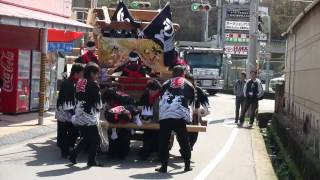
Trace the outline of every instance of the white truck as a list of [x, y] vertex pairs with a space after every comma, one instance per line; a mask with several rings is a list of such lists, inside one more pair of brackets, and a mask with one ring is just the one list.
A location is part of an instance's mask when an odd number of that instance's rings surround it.
[[223, 89], [224, 83], [222, 69], [222, 63], [223, 49], [214, 48], [211, 42], [195, 42], [183, 41], [179, 41], [175, 44], [178, 48], [180, 54], [187, 62], [189, 64], [190, 70], [194, 77], [198, 86], [206, 90], [209, 94], [213, 95], [217, 93], [218, 91]]

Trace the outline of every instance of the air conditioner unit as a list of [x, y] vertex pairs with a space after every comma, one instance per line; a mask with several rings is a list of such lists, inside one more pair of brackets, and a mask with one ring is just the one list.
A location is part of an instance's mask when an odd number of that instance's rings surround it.
[[76, 11], [76, 20], [78, 21], [85, 22], [87, 18], [87, 12], [83, 11]]

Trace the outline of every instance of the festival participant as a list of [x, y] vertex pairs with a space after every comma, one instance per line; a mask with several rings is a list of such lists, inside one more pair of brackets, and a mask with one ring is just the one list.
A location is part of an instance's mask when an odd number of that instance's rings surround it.
[[[138, 79], [141, 78], [145, 78], [146, 76], [146, 72], [144, 67], [138, 62], [141, 61], [141, 60], [139, 56], [136, 52], [133, 51], [129, 53], [129, 58], [128, 56], [129, 62], [115, 69], [114, 72], [122, 72], [122, 75], [120, 76], [127, 77], [129, 78], [120, 78], [119, 81], [123, 86], [122, 88], [125, 90], [144, 90], [145, 87], [142, 86], [146, 83], [146, 80], [144, 79]], [[127, 85], [132, 84], [136, 85], [140, 84], [142, 85], [141, 87], [137, 86], [129, 86]]]
[[186, 60], [179, 57], [179, 51], [177, 50], [175, 50], [174, 55], [175, 60], [174, 61], [171, 69], [175, 66], [183, 66], [185, 68], [186, 72], [190, 72], [190, 67], [187, 61]]
[[[196, 85], [194, 78], [191, 74], [186, 74], [185, 78], [191, 82], [195, 88], [194, 110], [193, 113], [192, 123], [189, 124], [198, 125], [201, 120], [201, 117], [208, 114], [209, 112], [208, 107], [209, 109], [209, 102], [208, 95], [203, 89]], [[198, 136], [198, 132], [189, 132], [189, 139], [191, 151], [193, 150], [193, 147], [197, 140]], [[202, 105], [203, 109], [203, 113], [200, 108]]]
[[75, 112], [75, 92], [76, 94], [75, 86], [78, 80], [83, 77], [83, 73], [84, 67], [80, 64], [74, 64], [71, 69], [71, 73], [69, 78], [64, 79], [61, 85], [57, 101], [57, 109], [55, 114], [58, 122], [57, 133], [57, 143], [61, 150], [61, 157], [66, 158], [69, 154], [69, 149], [73, 147], [78, 136], [78, 129], [72, 124], [71, 119]]
[[98, 129], [98, 123], [100, 116], [100, 110], [102, 106], [100, 91], [97, 81], [99, 73], [99, 65], [92, 63], [86, 66], [84, 70], [84, 79], [79, 80], [76, 86], [76, 97], [77, 103], [75, 113], [75, 115], [72, 120], [72, 123], [78, 126], [80, 130], [81, 136], [79, 143], [75, 146], [74, 150], [70, 154], [70, 160], [72, 164], [76, 164], [76, 159], [81, 150], [88, 146], [89, 153], [87, 165], [90, 166], [103, 166], [96, 161], [96, 157], [97, 149], [100, 143], [100, 137]]
[[168, 143], [171, 135], [171, 131], [175, 131], [181, 150], [182, 156], [184, 160], [185, 164], [185, 171], [189, 171], [193, 169], [190, 166], [191, 151], [187, 133], [186, 124], [192, 122], [192, 120], [189, 106], [191, 105], [194, 100], [194, 96], [195, 92], [193, 85], [189, 81], [184, 78], [185, 72], [185, 68], [181, 66], [174, 66], [172, 73], [174, 78], [170, 79], [163, 84], [160, 97], [159, 109], [159, 121], [160, 125], [159, 138], [159, 156], [162, 164], [160, 168], [155, 170], [162, 173], [166, 173], [168, 164], [169, 154]]
[[[139, 121], [138, 117], [136, 117], [136, 109], [133, 105], [135, 100], [125, 93], [114, 88], [109, 88], [103, 93], [102, 98], [107, 108], [105, 112], [105, 116], [106, 120], [112, 123], [126, 123], [137, 120]], [[129, 152], [130, 148], [130, 142], [132, 134], [132, 129], [121, 128], [117, 129], [112, 127], [112, 133], [109, 133], [109, 155], [113, 157], [122, 158], [126, 157]], [[140, 123], [142, 122], [137, 122]]]
[[124, 105], [130, 105], [134, 104], [134, 99], [127, 94], [119, 90], [118, 88], [114, 87], [109, 87], [111, 88], [107, 88], [102, 95], [102, 99], [103, 103], [105, 103], [112, 108], [117, 106]]
[[[158, 122], [159, 118], [159, 101], [161, 86], [160, 82], [156, 80], [149, 80], [147, 84], [146, 89], [143, 94], [139, 102], [138, 103], [139, 106], [143, 106], [143, 109], [141, 113], [142, 121], [149, 122]], [[140, 159], [143, 160], [147, 159], [153, 152], [157, 152], [158, 150], [158, 141], [155, 141], [155, 139], [158, 139], [158, 134], [159, 134], [158, 130], [144, 130], [143, 137], [142, 135], [143, 141], [143, 145], [139, 152]]]
[[87, 46], [86, 48], [86, 52], [75, 60], [76, 63], [86, 64], [91, 63], [95, 63], [99, 65], [99, 61], [95, 53], [96, 47], [95, 42], [93, 41], [88, 41], [86, 45]]

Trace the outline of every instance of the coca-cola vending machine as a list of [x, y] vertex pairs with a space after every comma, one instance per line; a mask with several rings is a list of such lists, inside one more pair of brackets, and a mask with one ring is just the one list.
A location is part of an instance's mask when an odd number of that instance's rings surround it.
[[30, 80], [30, 64], [31, 50], [25, 50], [6, 48], [0, 48], [0, 75], [3, 80], [3, 87], [2, 91], [0, 95], [0, 112], [7, 113], [16, 113], [27, 112], [29, 109]]

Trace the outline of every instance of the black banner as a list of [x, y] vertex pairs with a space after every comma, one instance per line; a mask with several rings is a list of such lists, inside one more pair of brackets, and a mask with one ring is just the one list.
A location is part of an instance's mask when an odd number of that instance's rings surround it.
[[148, 38], [153, 40], [163, 48], [164, 52], [164, 64], [169, 67], [172, 66], [174, 59], [174, 29], [172, 21], [172, 17], [169, 3], [167, 3], [167, 4], [162, 10], [146, 28], [139, 34], [145, 38]]

